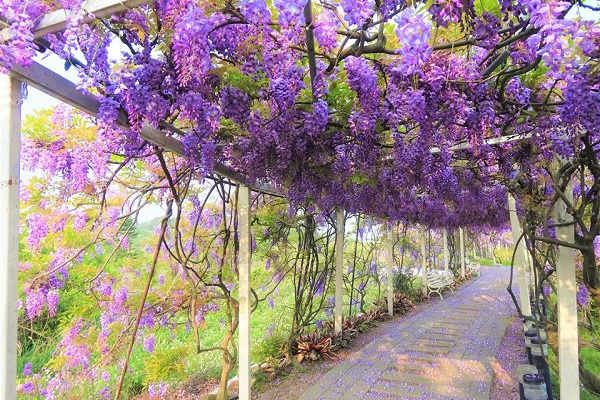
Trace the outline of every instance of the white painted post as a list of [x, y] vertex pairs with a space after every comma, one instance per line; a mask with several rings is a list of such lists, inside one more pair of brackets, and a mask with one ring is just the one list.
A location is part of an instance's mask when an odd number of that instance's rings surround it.
[[250, 287], [251, 265], [251, 241], [251, 193], [249, 187], [240, 184], [239, 193], [238, 209], [239, 217], [239, 236], [240, 244], [238, 264], [239, 274], [239, 368], [238, 372], [239, 382], [239, 399], [244, 400], [250, 400], [251, 392], [250, 331], [250, 302], [251, 294]]
[[461, 277], [464, 278], [465, 276], [465, 252], [464, 239], [464, 235], [463, 228], [459, 228], [460, 244], [460, 252], [461, 272]]
[[[519, 290], [519, 295], [521, 306], [521, 311], [524, 316], [531, 316], [531, 309], [529, 297], [529, 288], [525, 271], [525, 259], [524, 246], [520, 246], [520, 248], [515, 250], [515, 261], [517, 273], [517, 282]], [[521, 228], [516, 211], [516, 205], [514, 197], [509, 194], [508, 197], [509, 213], [511, 224], [514, 244], [516, 245], [518, 239], [521, 235]]]
[[448, 261], [448, 247], [447, 232], [446, 228], [443, 228], [443, 238], [444, 266], [444, 270], [447, 272], [449, 268]]
[[[557, 267], [558, 293], [558, 336], [560, 396], [560, 400], [576, 400], [580, 399], [578, 364], [578, 333], [576, 296], [577, 290], [575, 268], [575, 250], [565, 246], [559, 248]], [[569, 243], [574, 243], [574, 225], [556, 227], [557, 239]], [[572, 216], [566, 212], [567, 205], [560, 199], [555, 208], [558, 224], [572, 222]], [[572, 181], [567, 187], [564, 194], [572, 202], [573, 200]]]
[[17, 338], [17, 312], [19, 216], [19, 163], [21, 120], [21, 82], [0, 73], [0, 153], [0, 221], [0, 399], [12, 400], [16, 398]]
[[421, 270], [424, 296], [427, 296], [427, 259], [426, 242], [425, 229], [423, 224], [420, 224], [419, 230], [420, 236], [421, 253], [422, 261], [422, 266]]
[[393, 231], [392, 224], [387, 224], [387, 231], [386, 251], [387, 259], [387, 278], [388, 300], [388, 314], [393, 317], [393, 302], [394, 298], [393, 279], [393, 266], [394, 262], [393, 255]]
[[334, 329], [336, 333], [341, 332], [342, 328], [343, 286], [344, 250], [345, 223], [344, 218], [344, 211], [339, 209], [336, 213], [337, 218], [336, 227], [336, 255], [335, 278], [335, 296], [334, 319], [335, 317]]

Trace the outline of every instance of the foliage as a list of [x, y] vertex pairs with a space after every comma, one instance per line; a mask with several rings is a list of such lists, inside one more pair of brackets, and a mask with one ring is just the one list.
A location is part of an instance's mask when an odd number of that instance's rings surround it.
[[296, 358], [298, 362], [302, 362], [304, 359], [314, 361], [324, 358], [331, 359], [336, 355], [333, 351], [332, 337], [326, 337], [317, 341], [316, 336], [314, 332], [303, 338], [301, 338], [296, 341], [296, 345], [297, 351]]
[[[393, 307], [394, 315], [402, 315], [404, 314], [414, 307], [414, 303], [423, 301], [425, 298], [422, 291], [416, 291], [413, 295], [409, 295], [404, 293], [394, 293]], [[387, 308], [387, 297], [385, 297], [377, 304], [382, 310]]]
[[393, 283], [394, 293], [401, 294], [410, 298], [415, 298], [421, 291], [417, 290], [415, 286], [415, 282], [418, 278], [401, 270], [394, 274]]

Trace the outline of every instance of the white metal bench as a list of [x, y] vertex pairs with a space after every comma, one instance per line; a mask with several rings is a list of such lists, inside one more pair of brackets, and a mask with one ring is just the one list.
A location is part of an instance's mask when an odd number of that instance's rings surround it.
[[480, 266], [480, 264], [479, 263], [475, 261], [471, 261], [467, 266], [468, 271], [472, 274], [477, 274], [478, 276], [481, 275]]
[[442, 272], [428, 271], [427, 274], [427, 291], [428, 297], [433, 293], [437, 293], [443, 300], [442, 291], [447, 288], [453, 292], [453, 287], [455, 283], [453, 277], [451, 273]]

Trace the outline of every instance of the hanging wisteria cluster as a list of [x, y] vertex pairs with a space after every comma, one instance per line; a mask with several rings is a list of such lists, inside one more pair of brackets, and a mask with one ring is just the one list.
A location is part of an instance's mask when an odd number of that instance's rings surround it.
[[[596, 102], [579, 102], [582, 96], [593, 96], [593, 85], [587, 82], [598, 52], [598, 26], [575, 15], [581, 7], [569, 2], [459, 2], [407, 3], [403, 1], [321, 2], [312, 3], [315, 50], [308, 49], [304, 10], [308, 1], [275, 2], [271, 8], [262, 0], [206, 2], [163, 0], [91, 24], [81, 24], [81, 2], [39, 3], [16, 1], [4, 2], [0, 11], [10, 22], [10, 39], [1, 46], [5, 69], [13, 63], [29, 64], [39, 44], [32, 41], [33, 21], [58, 6], [73, 12], [64, 32], [46, 37], [51, 50], [64, 57], [83, 53], [80, 87], [97, 89], [104, 98], [100, 123], [110, 131], [118, 107], [124, 107], [133, 130], [139, 130], [144, 121], [156, 125], [164, 119], [186, 132], [182, 139], [191, 161], [207, 174], [217, 160], [254, 179], [279, 186], [293, 202], [314, 201], [324, 209], [339, 207], [394, 219], [453, 226], [484, 220], [494, 224], [505, 220], [504, 191], [495, 185], [502, 177], [510, 179], [515, 157], [506, 146], [487, 146], [484, 140], [514, 133], [532, 133], [534, 143], [544, 152], [573, 153], [572, 136], [555, 131], [558, 125], [568, 122], [573, 127], [596, 114], [572, 108], [593, 107]], [[144, 151], [141, 139], [117, 134], [126, 152]], [[125, 45], [123, 54], [110, 54], [107, 47], [118, 39]], [[469, 151], [452, 152], [453, 145], [468, 143]], [[313, 67], [315, 76], [311, 83], [309, 71]]]

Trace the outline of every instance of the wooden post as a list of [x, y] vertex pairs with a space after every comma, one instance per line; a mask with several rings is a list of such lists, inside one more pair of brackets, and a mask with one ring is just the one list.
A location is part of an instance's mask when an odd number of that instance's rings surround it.
[[[521, 311], [524, 316], [531, 316], [531, 309], [529, 297], [529, 288], [525, 271], [525, 259], [524, 246], [521, 245], [518, 249], [515, 249], [515, 261], [517, 273], [517, 282], [519, 290], [519, 295], [521, 306]], [[514, 197], [509, 194], [508, 197], [509, 213], [511, 224], [513, 239], [516, 246], [517, 241], [521, 235], [521, 228], [516, 211], [516, 205]]]
[[0, 302], [0, 399], [12, 400], [16, 398], [17, 340], [17, 308], [19, 229], [19, 163], [21, 120], [21, 83], [7, 75], [0, 74], [0, 153]]
[[388, 224], [387, 227], [386, 254], [387, 258], [387, 278], [388, 300], [388, 314], [393, 317], [393, 300], [394, 296], [393, 281], [393, 266], [394, 262], [393, 253], [393, 231], [392, 224]]
[[460, 252], [461, 272], [461, 277], [464, 278], [465, 276], [465, 254], [464, 237], [464, 233], [463, 228], [459, 228], [460, 244]]
[[344, 250], [345, 222], [343, 209], [336, 212], [337, 219], [336, 226], [336, 255], [335, 278], [335, 300], [334, 319], [335, 317], [334, 329], [336, 333], [341, 332], [342, 328], [343, 286]]
[[448, 247], [447, 232], [446, 228], [443, 228], [443, 238], [444, 266], [444, 270], [447, 272], [449, 268], [448, 257]]
[[[575, 267], [575, 252], [573, 248], [560, 246], [557, 263], [558, 297], [558, 337], [560, 396], [560, 400], [578, 400], [580, 396], [579, 386], [578, 333], [576, 295], [577, 291]], [[558, 240], [569, 243], [574, 243], [574, 225], [556, 227], [556, 235]], [[560, 199], [555, 207], [558, 224], [573, 222], [572, 216], [566, 212], [567, 205]], [[569, 201], [573, 203], [572, 181], [567, 187], [564, 193]]]
[[421, 270], [423, 286], [423, 291], [426, 297], [427, 295], [427, 259], [426, 242], [425, 229], [423, 224], [420, 224], [419, 230], [420, 236], [421, 253], [422, 261], [422, 268]]
[[239, 400], [250, 400], [251, 393], [250, 330], [250, 304], [251, 292], [250, 288], [251, 264], [252, 251], [251, 246], [251, 193], [249, 187], [240, 184], [239, 193], [238, 209], [239, 215], [239, 236], [240, 244], [238, 264], [239, 274], [239, 369], [238, 373], [239, 381]]

